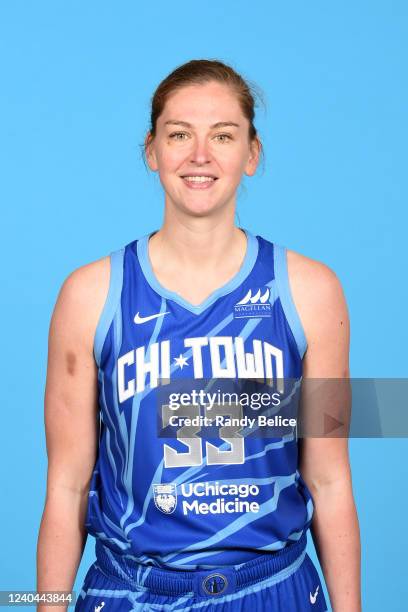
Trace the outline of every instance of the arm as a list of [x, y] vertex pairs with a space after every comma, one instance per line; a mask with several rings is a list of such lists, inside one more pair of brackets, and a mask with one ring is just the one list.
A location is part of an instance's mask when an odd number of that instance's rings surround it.
[[[84, 526], [90, 480], [97, 456], [99, 425], [97, 401], [97, 370], [93, 355], [93, 339], [98, 319], [107, 293], [109, 281], [109, 257], [78, 269], [67, 278], [62, 287], [52, 316], [49, 335], [47, 379], [45, 394], [45, 422], [48, 464], [46, 499], [39, 532], [37, 551], [37, 591], [71, 591], [86, 542], [87, 533]], [[66, 606], [43, 606], [37, 608], [43, 612], [66, 609]]]
[[[311, 531], [316, 550], [325, 578], [334, 612], [361, 612], [360, 577], [361, 551], [358, 520], [353, 495], [348, 452], [347, 432], [340, 437], [304, 437], [299, 444], [299, 470], [312, 494], [315, 506], [311, 527]], [[349, 322], [346, 303], [340, 283], [335, 274], [326, 265], [288, 252], [288, 266], [293, 297], [301, 317], [308, 343], [308, 347], [303, 362], [303, 374], [305, 379], [349, 379]], [[328, 388], [338, 388], [336, 412], [336, 418], [343, 423], [347, 423], [349, 416], [349, 397], [342, 384], [332, 381]], [[327, 405], [329, 414], [335, 402], [332, 395], [331, 400], [320, 397], [318, 409], [322, 415]], [[308, 412], [316, 408], [316, 399], [312, 402], [302, 398], [302, 411]]]

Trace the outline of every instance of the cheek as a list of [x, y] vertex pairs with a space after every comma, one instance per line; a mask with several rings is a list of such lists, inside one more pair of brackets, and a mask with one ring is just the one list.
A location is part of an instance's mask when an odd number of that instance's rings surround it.
[[247, 150], [238, 146], [224, 151], [219, 149], [215, 154], [214, 152], [214, 157], [224, 173], [227, 175], [236, 177], [242, 174], [245, 168], [247, 160]]
[[221, 164], [223, 172], [228, 175], [235, 178], [239, 178], [242, 174], [245, 167], [245, 161], [241, 158], [233, 158], [235, 159], [228, 158]]
[[181, 151], [180, 148], [176, 150], [175, 148], [168, 147], [168, 149], [162, 152], [158, 159], [160, 168], [163, 173], [171, 173], [177, 171], [182, 164], [185, 163], [187, 151]]

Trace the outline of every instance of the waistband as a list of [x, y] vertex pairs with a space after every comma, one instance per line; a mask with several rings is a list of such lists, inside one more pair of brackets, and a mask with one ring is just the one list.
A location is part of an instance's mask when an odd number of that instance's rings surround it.
[[307, 532], [304, 532], [297, 542], [289, 544], [279, 551], [263, 554], [256, 558], [244, 563], [236, 569], [232, 566], [225, 566], [204, 570], [192, 570], [164, 569], [146, 565], [125, 557], [104, 545], [100, 539], [96, 540], [95, 551], [98, 565], [106, 575], [115, 577], [130, 586], [146, 588], [155, 593], [173, 596], [191, 594], [208, 597], [232, 593], [268, 578], [276, 577], [276, 582], [289, 576], [288, 570], [295, 570], [304, 557], [307, 543]]

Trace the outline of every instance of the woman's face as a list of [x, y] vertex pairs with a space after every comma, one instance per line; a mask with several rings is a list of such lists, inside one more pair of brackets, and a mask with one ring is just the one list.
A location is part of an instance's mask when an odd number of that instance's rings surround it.
[[160, 180], [166, 193], [166, 203], [174, 206], [194, 215], [204, 215], [223, 207], [235, 206], [236, 191], [243, 174], [251, 175], [255, 173], [259, 157], [257, 142], [250, 144], [248, 136], [249, 123], [242, 112], [236, 96], [229, 87], [215, 82], [211, 82], [201, 85], [185, 86], [170, 96], [157, 122], [155, 139], [147, 151], [147, 159], [151, 169], [159, 172]]

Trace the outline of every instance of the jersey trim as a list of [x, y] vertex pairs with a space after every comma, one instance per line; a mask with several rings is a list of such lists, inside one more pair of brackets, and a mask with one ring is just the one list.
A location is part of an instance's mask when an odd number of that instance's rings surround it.
[[166, 289], [157, 279], [153, 271], [148, 254], [148, 241], [150, 237], [154, 232], [142, 236], [137, 242], [137, 254], [142, 271], [146, 280], [153, 289], [161, 296], [174, 301], [187, 310], [195, 314], [200, 314], [219, 298], [230, 293], [241, 284], [250, 273], [256, 261], [258, 255], [259, 247], [258, 241], [255, 235], [245, 228], [239, 228], [244, 231], [247, 237], [247, 247], [244, 259], [238, 272], [226, 283], [214, 291], [199, 305], [194, 305], [188, 302], [177, 293]]
[[125, 247], [110, 253], [110, 274], [109, 287], [105, 303], [103, 308], [96, 328], [94, 340], [94, 356], [99, 369], [100, 366], [103, 345], [110, 326], [114, 317], [115, 312], [120, 300], [123, 281], [123, 264]]
[[295, 339], [301, 359], [302, 359], [307, 348], [307, 342], [303, 326], [296, 307], [294, 303], [292, 293], [290, 288], [287, 261], [287, 248], [280, 245], [274, 244], [275, 276], [279, 295], [283, 310]]

